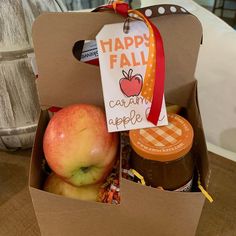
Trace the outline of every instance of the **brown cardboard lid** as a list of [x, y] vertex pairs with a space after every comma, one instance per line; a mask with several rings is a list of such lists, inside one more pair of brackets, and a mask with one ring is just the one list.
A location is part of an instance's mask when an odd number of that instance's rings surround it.
[[[33, 39], [36, 57], [39, 73], [39, 77], [36, 81], [40, 100], [41, 107], [57, 106], [62, 107], [80, 101], [90, 103], [97, 105], [103, 105], [102, 89], [99, 68], [95, 66], [80, 62], [73, 55], [72, 50], [75, 43], [81, 40], [95, 39], [96, 35], [105, 24], [123, 22], [125, 19], [117, 14], [109, 13], [99, 13], [95, 12], [91, 13], [72, 13], [47, 13], [43, 14], [36, 19], [33, 28]], [[164, 44], [166, 63], [166, 73], [165, 92], [168, 100], [172, 102], [172, 98], [173, 90], [178, 90], [187, 84], [194, 80], [194, 74], [202, 33], [201, 24], [195, 16], [181, 12], [184, 14], [170, 14], [170, 11], [166, 11], [168, 15], [163, 14], [162, 16], [151, 18], [160, 31], [163, 38]], [[175, 103], [183, 106], [187, 105], [184, 98], [174, 96]], [[154, 12], [157, 12], [159, 6], [148, 7]], [[164, 5], [166, 9], [171, 7], [168, 5]], [[141, 10], [145, 13], [146, 8]]]

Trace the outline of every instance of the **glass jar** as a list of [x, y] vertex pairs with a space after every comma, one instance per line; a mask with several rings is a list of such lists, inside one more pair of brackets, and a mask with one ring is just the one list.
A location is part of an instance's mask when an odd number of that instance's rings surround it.
[[191, 187], [194, 169], [193, 160], [191, 153], [191, 149], [193, 141], [193, 131], [192, 127], [188, 121], [182, 117], [176, 114], [168, 114], [168, 120], [169, 124], [165, 126], [143, 129], [132, 130], [129, 132], [130, 142], [132, 149], [130, 162], [130, 166], [137, 171], [144, 177], [146, 184], [155, 187], [161, 187], [166, 190], [185, 191], [190, 191]]

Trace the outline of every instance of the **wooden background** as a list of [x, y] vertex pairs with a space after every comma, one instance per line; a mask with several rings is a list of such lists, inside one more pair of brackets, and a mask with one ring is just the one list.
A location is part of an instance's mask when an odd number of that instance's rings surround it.
[[35, 83], [35, 76], [31, 67], [31, 62], [27, 54], [33, 52], [33, 47], [31, 35], [31, 30], [34, 19], [43, 12], [52, 11], [60, 11], [65, 9], [60, 6], [53, 0], [1, 0], [0, 7], [0, 149], [14, 149], [31, 147], [33, 140], [40, 108]]

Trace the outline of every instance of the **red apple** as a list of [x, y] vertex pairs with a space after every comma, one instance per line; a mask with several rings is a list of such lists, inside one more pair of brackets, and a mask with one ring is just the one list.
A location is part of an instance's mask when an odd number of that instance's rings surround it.
[[64, 181], [54, 173], [50, 174], [52, 175], [49, 175], [45, 182], [44, 187], [43, 189], [48, 192], [60, 195], [67, 197], [81, 200], [96, 201], [98, 200], [98, 196], [101, 185], [99, 184], [82, 186], [78, 187], [71, 185]]
[[78, 104], [76, 105], [72, 105], [62, 109], [55, 114], [50, 121], [47, 127], [44, 135], [43, 146], [45, 157], [51, 169], [58, 175], [66, 181], [76, 186], [79, 186], [101, 182], [105, 179], [110, 172], [116, 159], [118, 144], [118, 138], [117, 133], [108, 133], [106, 123], [105, 115], [102, 109], [96, 106], [85, 104]]
[[142, 89], [143, 84], [143, 80], [141, 75], [139, 74], [132, 75], [133, 71], [134, 70], [130, 69], [127, 74], [124, 70], [122, 72], [124, 76], [124, 78], [121, 78], [119, 82], [120, 86], [120, 88], [123, 94], [128, 97], [134, 96], [138, 96], [140, 93]]

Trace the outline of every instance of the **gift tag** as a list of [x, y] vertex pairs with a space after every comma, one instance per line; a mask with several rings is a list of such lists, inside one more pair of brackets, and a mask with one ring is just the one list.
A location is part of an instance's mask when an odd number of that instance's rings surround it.
[[[145, 23], [138, 21], [130, 22], [130, 28], [129, 33], [124, 33], [123, 30], [124, 23], [105, 25], [96, 37], [99, 57], [99, 61], [101, 74], [103, 91], [105, 108], [106, 112], [108, 130], [111, 132], [144, 128], [153, 127], [154, 125], [147, 120], [151, 105], [149, 101], [142, 97], [141, 93], [144, 82], [145, 74], [148, 61], [149, 45], [149, 31]], [[163, 95], [162, 108], [157, 126], [167, 125], [168, 124], [166, 111], [165, 100]]]

